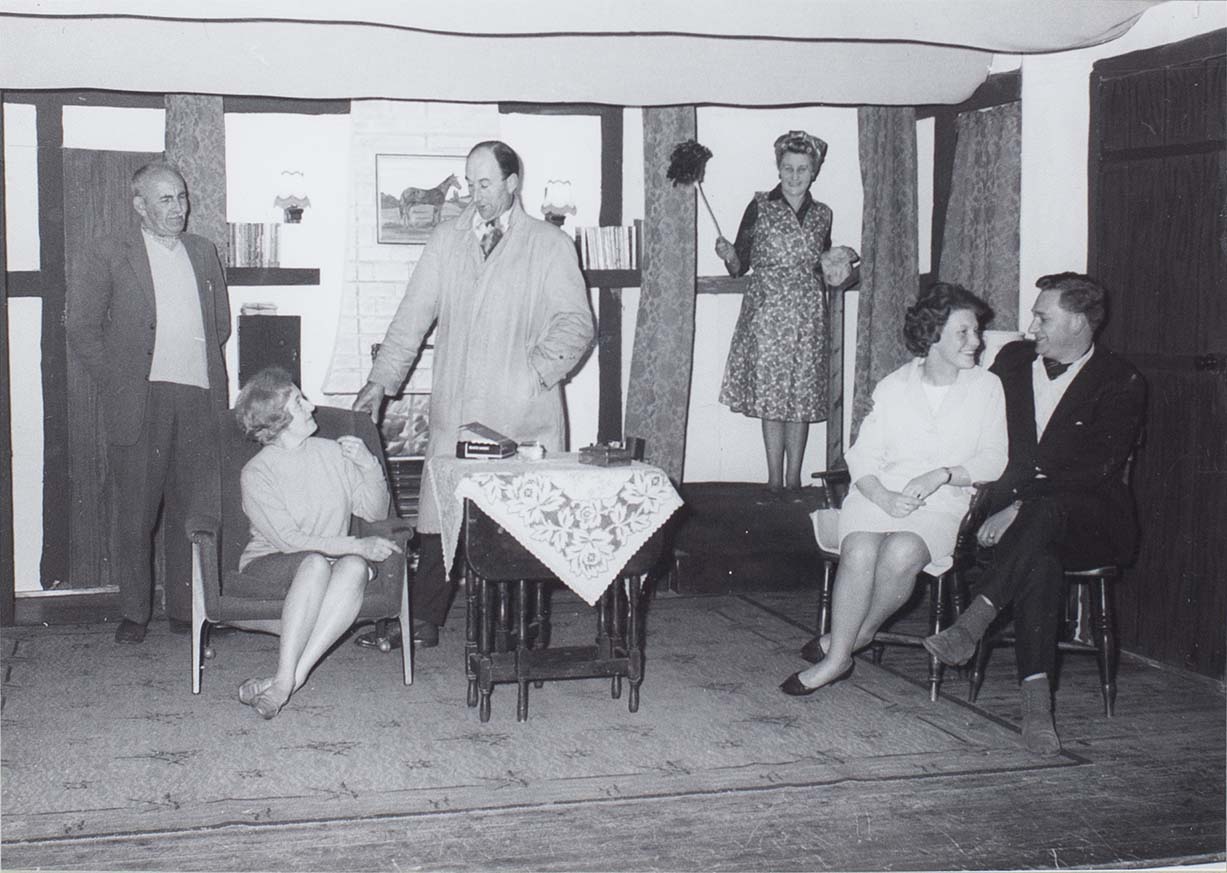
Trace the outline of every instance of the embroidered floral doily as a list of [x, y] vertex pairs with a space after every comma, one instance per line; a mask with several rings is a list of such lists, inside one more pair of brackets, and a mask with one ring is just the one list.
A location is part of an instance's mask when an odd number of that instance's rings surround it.
[[465, 498], [472, 501], [591, 605], [595, 602], [631, 558], [683, 502], [667, 477], [660, 469], [639, 463], [618, 467], [602, 467], [580, 464], [575, 455], [563, 455], [543, 461], [461, 461], [449, 458], [432, 458], [427, 468], [440, 499], [444, 555], [450, 567], [457, 545]]

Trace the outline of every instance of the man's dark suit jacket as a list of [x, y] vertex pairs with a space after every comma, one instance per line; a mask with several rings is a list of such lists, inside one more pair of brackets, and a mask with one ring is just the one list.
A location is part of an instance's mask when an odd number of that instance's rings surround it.
[[1090, 537], [1090, 529], [1098, 529], [1105, 541], [1067, 543], [1074, 555], [1094, 556], [1093, 561], [1128, 562], [1136, 549], [1138, 529], [1133, 499], [1123, 476], [1125, 464], [1136, 444], [1144, 415], [1146, 394], [1143, 378], [1131, 364], [1099, 345], [1074, 378], [1053, 413], [1041, 439], [1037, 443], [1032, 368], [1036, 355], [1032, 342], [1014, 342], [1002, 348], [990, 369], [1000, 377], [1005, 395], [1010, 448], [1007, 469], [990, 489], [988, 509], [993, 513], [1017, 499], [1051, 497], [1079, 516], [1079, 522], [1090, 516], [1096, 523], [1071, 525], [1071, 531]]
[[[142, 233], [138, 230], [125, 237], [100, 240], [85, 258], [80, 277], [68, 287], [66, 317], [68, 343], [97, 384], [110, 444], [131, 445], [137, 441], [143, 424], [156, 331], [156, 305], [151, 270]], [[196, 274], [202, 314], [211, 399], [218, 410], [226, 408], [228, 387], [222, 350], [230, 332], [230, 312], [224, 275], [214, 245], [203, 237], [185, 233], [180, 237]]]

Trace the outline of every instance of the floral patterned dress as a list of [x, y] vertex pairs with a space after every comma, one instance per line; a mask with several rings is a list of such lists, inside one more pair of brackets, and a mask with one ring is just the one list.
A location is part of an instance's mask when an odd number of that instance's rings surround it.
[[[800, 217], [776, 190], [772, 193], [757, 192], [752, 206], [758, 209], [751, 231], [749, 265], [742, 256], [742, 272], [753, 267], [731, 344], [719, 399], [732, 410], [752, 417], [788, 421], [824, 421], [828, 412], [828, 341], [826, 288], [819, 265], [820, 254], [830, 247], [831, 209], [825, 204], [807, 199]], [[747, 228], [744, 220], [738, 243]]]

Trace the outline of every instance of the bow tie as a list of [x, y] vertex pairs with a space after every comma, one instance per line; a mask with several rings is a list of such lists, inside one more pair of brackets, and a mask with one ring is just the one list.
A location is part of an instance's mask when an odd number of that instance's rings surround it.
[[1054, 380], [1065, 372], [1071, 365], [1071, 363], [1063, 363], [1047, 358], [1043, 358], [1042, 362], [1049, 380]]

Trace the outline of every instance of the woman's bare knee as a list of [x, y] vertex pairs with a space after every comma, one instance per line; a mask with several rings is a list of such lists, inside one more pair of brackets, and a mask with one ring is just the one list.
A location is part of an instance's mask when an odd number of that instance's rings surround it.
[[359, 579], [365, 582], [368, 577], [368, 565], [365, 559], [356, 555], [346, 555], [338, 560], [333, 568], [333, 578], [350, 578]]

